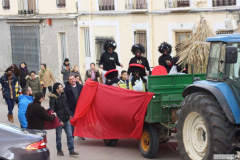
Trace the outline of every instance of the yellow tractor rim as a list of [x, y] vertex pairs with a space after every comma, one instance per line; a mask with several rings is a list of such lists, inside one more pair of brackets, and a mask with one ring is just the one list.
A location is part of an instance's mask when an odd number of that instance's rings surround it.
[[142, 135], [141, 140], [141, 144], [142, 148], [144, 151], [148, 151], [150, 146], [150, 142], [149, 135], [147, 132], [143, 132]]

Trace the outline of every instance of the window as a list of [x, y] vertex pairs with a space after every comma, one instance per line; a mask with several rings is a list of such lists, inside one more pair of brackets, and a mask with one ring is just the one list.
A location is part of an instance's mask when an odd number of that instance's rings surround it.
[[236, 0], [212, 0], [213, 7], [222, 6], [232, 6], [236, 5]]
[[19, 0], [19, 6], [18, 4], [19, 8], [19, 12], [18, 10], [19, 15], [30, 14], [36, 14], [37, 12], [36, 4], [36, 0]]
[[28, 70], [31, 71], [35, 71], [36, 73], [39, 71], [40, 67], [40, 45], [39, 30], [39, 26], [12, 26], [10, 27], [11, 31], [11, 38], [12, 56], [12, 60], [13, 64], [20, 65], [21, 62], [26, 62], [28, 66]]
[[213, 42], [211, 45], [211, 47], [209, 55], [209, 59], [207, 73], [207, 79], [209, 79], [218, 80], [219, 72], [218, 73], [219, 62], [221, 50], [222, 44], [221, 42]]
[[67, 47], [66, 42], [66, 34], [64, 33], [59, 33], [60, 35], [60, 41], [61, 53], [62, 61], [63, 63], [66, 57], [67, 59], [67, 50], [66, 45]]
[[57, 7], [60, 8], [65, 8], [66, 6], [66, 0], [57, 0]]
[[219, 34], [233, 34], [233, 31], [216, 31], [217, 36]]
[[90, 48], [90, 43], [89, 32], [89, 28], [84, 28], [84, 38], [85, 52], [85, 57], [91, 57]]
[[135, 44], [139, 44], [138, 43], [142, 44], [145, 48], [145, 54], [142, 55], [142, 56], [147, 58], [147, 36], [146, 31], [135, 31], [134, 34], [134, 40]]
[[186, 7], [190, 7], [190, 0], [165, 0], [165, 8], [171, 8]]
[[178, 44], [182, 42], [187, 38], [189, 38], [193, 35], [192, 34], [191, 32], [177, 32], [176, 35], [176, 44]]
[[147, 0], [125, 0], [125, 9], [147, 9], [148, 5]]
[[2, 5], [4, 10], [6, 10], [10, 9], [10, 0], [2, 0]]
[[115, 0], [98, 0], [99, 4], [99, 8], [100, 12], [102, 10], [115, 10], [114, 1]]
[[95, 58], [96, 56], [96, 63], [99, 67], [99, 63], [100, 59], [102, 53], [105, 52], [104, 47], [104, 43], [108, 40], [114, 40], [114, 39], [110, 37], [111, 38], [99, 37], [98, 37], [95, 39], [96, 43], [95, 41], [96, 45], [95, 44], [96, 48], [96, 50], [95, 54], [96, 52]]

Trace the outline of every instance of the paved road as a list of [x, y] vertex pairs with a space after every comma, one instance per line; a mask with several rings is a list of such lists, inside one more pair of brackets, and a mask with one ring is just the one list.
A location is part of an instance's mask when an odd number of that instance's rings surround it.
[[[119, 140], [117, 146], [113, 147], [107, 147], [103, 142], [103, 140], [87, 139], [84, 141], [77, 138], [74, 139], [75, 150], [81, 154], [78, 156], [70, 157], [69, 158], [65, 132], [63, 130], [62, 142], [63, 150], [65, 154], [64, 158], [56, 155], [55, 131], [56, 130], [50, 130], [52, 131], [48, 131], [47, 138], [48, 141], [47, 146], [50, 150], [51, 160], [69, 160], [73, 159], [90, 160], [144, 160], [140, 152], [138, 145], [138, 141], [133, 139], [127, 139]], [[162, 160], [179, 160], [179, 154], [172, 151], [169, 147], [170, 146], [176, 150], [177, 144], [176, 140], [172, 140], [167, 144], [160, 144], [159, 153], [155, 159]], [[4, 102], [0, 91], [0, 122], [10, 123], [7, 119], [7, 107]], [[14, 114], [15, 122], [12, 124], [18, 127], [20, 124], [17, 117], [17, 106], [15, 105], [14, 112], [13, 110]], [[43, 106], [48, 106], [48, 99], [43, 101]]]

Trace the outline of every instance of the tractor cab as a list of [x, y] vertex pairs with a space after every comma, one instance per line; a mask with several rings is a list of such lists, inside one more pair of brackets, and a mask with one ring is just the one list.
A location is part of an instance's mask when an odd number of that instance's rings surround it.
[[206, 39], [207, 42], [211, 42], [211, 46], [209, 55], [207, 71], [206, 79], [210, 81], [226, 82], [225, 83], [230, 87], [237, 99], [239, 104], [240, 104], [240, 55], [240, 34], [227, 34], [223, 35], [219, 35], [214, 37], [211, 37]]

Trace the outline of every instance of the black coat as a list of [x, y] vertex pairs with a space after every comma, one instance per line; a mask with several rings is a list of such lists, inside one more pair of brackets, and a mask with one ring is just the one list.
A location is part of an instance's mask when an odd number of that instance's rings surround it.
[[[26, 67], [26, 71], [22, 68], [20, 67], [21, 72], [20, 83], [21, 87], [22, 87], [26, 86], [26, 80], [27, 82], [26, 78], [29, 73], [29, 72]], [[22, 85], [23, 85], [24, 86], [22, 86]]]
[[[162, 54], [164, 55], [160, 56], [158, 61], [159, 63], [159, 65], [161, 65], [165, 67], [168, 73], [169, 73], [172, 67], [172, 57], [170, 55], [166, 55]], [[167, 64], [166, 60], [167, 62], [167, 60], [170, 61], [170, 64]]]
[[56, 112], [57, 115], [60, 122], [66, 123], [70, 118], [70, 115], [69, 106], [67, 102], [67, 98], [64, 92], [62, 95], [58, 95], [57, 93], [49, 93], [49, 95], [48, 95], [50, 99], [49, 104], [53, 111]]
[[[72, 88], [69, 82], [66, 82], [65, 84], [64, 93], [66, 94], [67, 100], [69, 107], [70, 111], [75, 112], [76, 104], [74, 94], [72, 90]], [[82, 85], [77, 82], [76, 83], [78, 90], [79, 95], [80, 95], [83, 87], [83, 85]]]
[[[136, 57], [134, 57], [130, 60], [129, 65], [134, 63], [142, 65], [148, 70], [146, 71], [149, 71], [150, 76], [151, 74], [151, 70], [149, 66], [149, 64], [147, 58], [141, 56], [139, 57], [134, 56]], [[129, 76], [131, 72], [133, 72], [132, 66], [131, 68], [130, 66], [127, 72], [127, 73]], [[146, 76], [146, 72], [144, 68], [143, 73], [139, 73], [142, 75], [140, 76]]]
[[54, 120], [55, 116], [56, 115], [48, 115], [47, 111], [42, 107], [40, 102], [35, 100], [35, 101], [29, 104], [27, 110], [27, 117], [28, 125], [27, 129], [32, 129], [43, 130], [44, 128], [44, 121], [50, 121]]

